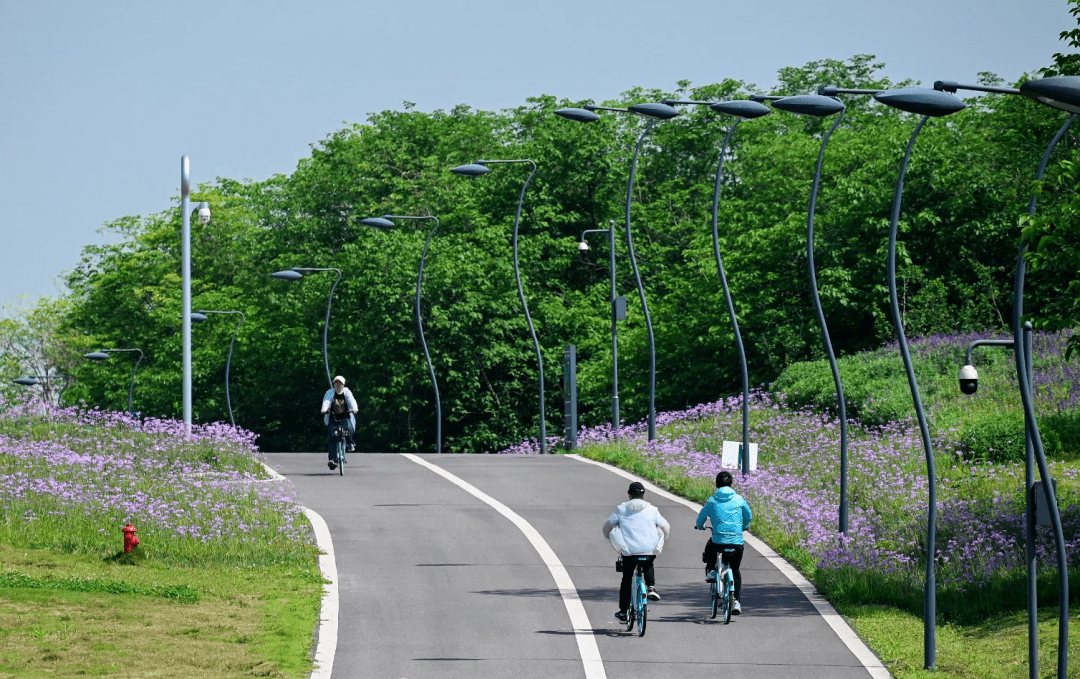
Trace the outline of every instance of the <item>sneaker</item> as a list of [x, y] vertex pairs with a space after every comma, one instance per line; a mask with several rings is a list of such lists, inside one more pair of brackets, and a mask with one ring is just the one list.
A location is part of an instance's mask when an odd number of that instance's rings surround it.
[[717, 579], [717, 573], [713, 570], [709, 570], [707, 573], [705, 583], [716, 583]]
[[356, 448], [355, 449], [355, 444], [351, 443], [347, 445], [347, 452], [354, 452]]
[[328, 461], [328, 466], [331, 471], [335, 470], [337, 467], [336, 463], [333, 461]]
[[647, 587], [647, 599], [651, 601], [659, 601], [661, 596], [656, 592], [655, 587]]
[[741, 607], [740, 603], [737, 599], [733, 599], [732, 610], [732, 615], [741, 615]]
[[614, 617], [617, 620], [624, 623], [627, 621], [627, 613], [624, 611], [617, 611]]

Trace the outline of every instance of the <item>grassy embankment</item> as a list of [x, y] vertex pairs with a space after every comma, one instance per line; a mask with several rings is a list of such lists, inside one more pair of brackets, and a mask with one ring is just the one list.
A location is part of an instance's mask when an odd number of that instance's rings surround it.
[[[829, 599], [897, 677], [977, 677], [981, 679], [1027, 676], [1027, 627], [1023, 535], [1023, 426], [1011, 353], [995, 347], [975, 350], [980, 376], [979, 392], [974, 398], [959, 394], [956, 375], [969, 337], [931, 338], [912, 348], [932, 429], [938, 478], [939, 517], [937, 535], [937, 673], [923, 671], [922, 585], [925, 572], [926, 465], [903, 366], [895, 348], [863, 354], [840, 361], [850, 417], [862, 419], [850, 428], [849, 531], [843, 541], [837, 531], [839, 433], [832, 376], [825, 361], [794, 365], [775, 382], [772, 393], [755, 395], [751, 416], [751, 438], [761, 445], [760, 469], [744, 478], [736, 474], [736, 486], [756, 511], [752, 531], [799, 568]], [[731, 400], [662, 416], [658, 441], [647, 445], [640, 425], [616, 442], [604, 428], [582, 432], [580, 454], [633, 471], [680, 495], [702, 503], [712, 492], [721, 441], [741, 438], [741, 410], [737, 401]], [[1075, 379], [1077, 360], [1064, 364], [1061, 337], [1037, 337], [1035, 362], [1038, 410], [1058, 491], [1070, 560], [1072, 611], [1080, 598], [1078, 573], [1080, 532], [1077, 474], [1080, 470], [1080, 380]], [[1058, 610], [1056, 557], [1048, 528], [1038, 534], [1040, 623], [1040, 676], [1056, 676]], [[1080, 630], [1071, 625], [1069, 677], [1080, 677]]]
[[[307, 524], [287, 483], [267, 481], [249, 435], [225, 427], [200, 429], [186, 441], [175, 422], [136, 423], [117, 415], [60, 413], [45, 419], [8, 411], [0, 417], [0, 677], [306, 677], [311, 670], [310, 652], [322, 591], [316, 553]], [[134, 523], [142, 544], [130, 555], [122, 555], [122, 525]]]

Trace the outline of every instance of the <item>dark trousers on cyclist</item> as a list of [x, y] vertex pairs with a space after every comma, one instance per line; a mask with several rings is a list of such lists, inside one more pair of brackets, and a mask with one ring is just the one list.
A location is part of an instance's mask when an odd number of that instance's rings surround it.
[[622, 556], [622, 580], [620, 590], [619, 607], [620, 611], [626, 611], [630, 606], [634, 573], [639, 562], [642, 566], [642, 570], [646, 587], [655, 587], [655, 578], [653, 562], [656, 555]]
[[731, 549], [731, 551], [723, 551], [723, 560], [731, 569], [733, 573], [734, 589], [734, 598], [741, 601], [741, 574], [740, 569], [744, 548], [743, 544], [716, 544], [710, 538], [706, 545], [703, 555], [703, 560], [706, 565], [706, 574], [715, 567], [717, 554], [722, 552], [722, 550]]
[[337, 441], [334, 435], [336, 428], [341, 424], [345, 424], [348, 428], [349, 433], [346, 439], [347, 444], [351, 444], [351, 438], [355, 428], [354, 420], [350, 413], [350, 416], [338, 419], [331, 415], [327, 418], [328, 441], [328, 459], [335, 462], [337, 458]]

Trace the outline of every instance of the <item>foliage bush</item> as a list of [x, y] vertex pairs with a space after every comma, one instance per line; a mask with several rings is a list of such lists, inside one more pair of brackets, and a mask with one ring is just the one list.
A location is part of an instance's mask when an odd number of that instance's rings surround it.
[[[1025, 421], [1022, 411], [1013, 411], [1005, 413], [990, 413], [982, 415], [964, 425], [958, 439], [959, 446], [965, 455], [971, 459], [996, 462], [1023, 462], [1025, 458]], [[1057, 431], [1051, 427], [1041, 426], [1040, 431], [1047, 456], [1058, 456], [1062, 451], [1062, 441]]]

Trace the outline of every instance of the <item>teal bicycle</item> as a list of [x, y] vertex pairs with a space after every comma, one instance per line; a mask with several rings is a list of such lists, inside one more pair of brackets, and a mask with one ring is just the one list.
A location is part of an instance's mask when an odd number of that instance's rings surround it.
[[[632, 631], [636, 623], [639, 638], [645, 635], [648, 613], [648, 604], [647, 589], [644, 578], [643, 569], [644, 562], [636, 558], [633, 563], [635, 570], [631, 594], [631, 604], [627, 612], [626, 623], [626, 631]], [[617, 569], [620, 573], [626, 562], [620, 557]]]
[[349, 432], [347, 421], [337, 420], [332, 420], [329, 430], [330, 436], [335, 439], [336, 449], [336, 457], [335, 462], [340, 476], [343, 476], [346, 459], [347, 447], [346, 443]]
[[[717, 560], [711, 572], [713, 579], [710, 583], [711, 617], [715, 619], [719, 608], [724, 624], [729, 624], [733, 609], [734, 587], [734, 579], [733, 572], [726, 562], [725, 556], [734, 553], [734, 548], [724, 547], [717, 554]], [[699, 530], [712, 530], [707, 527]]]

